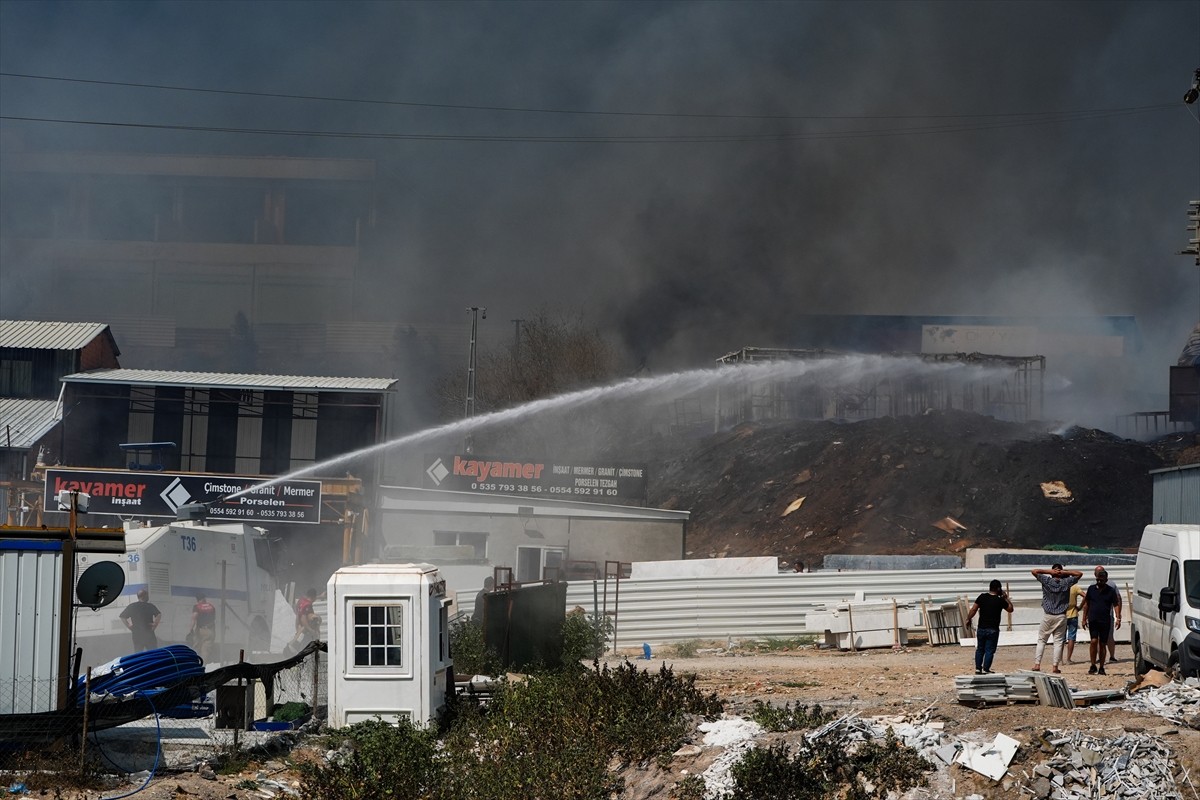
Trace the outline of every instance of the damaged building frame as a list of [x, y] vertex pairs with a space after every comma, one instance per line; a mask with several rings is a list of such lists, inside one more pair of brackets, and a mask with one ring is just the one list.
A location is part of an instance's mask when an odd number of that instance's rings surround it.
[[[827, 419], [856, 420], [920, 414], [930, 409], [968, 411], [1017, 422], [1041, 418], [1044, 404], [1044, 377], [1046, 360], [1044, 356], [1006, 356], [977, 353], [915, 353], [894, 355], [898, 361], [911, 360], [914, 369], [907, 374], [868, 376], [843, 381], [817, 375], [751, 381], [734, 388], [718, 389], [714, 425], [716, 431], [748, 421], [791, 419]], [[716, 359], [719, 365], [787, 360], [817, 360], [835, 358], [847, 354], [826, 350], [745, 347]], [[921, 365], [950, 363], [972, 365], [987, 368], [976, 371], [949, 371], [934, 374], [920, 369]]]

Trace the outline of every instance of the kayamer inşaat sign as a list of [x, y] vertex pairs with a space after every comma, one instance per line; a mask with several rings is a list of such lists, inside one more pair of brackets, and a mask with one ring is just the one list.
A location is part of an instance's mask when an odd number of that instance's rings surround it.
[[585, 500], [596, 502], [632, 501], [645, 502], [648, 470], [644, 464], [581, 462], [563, 463], [551, 460], [507, 459], [476, 455], [443, 455], [425, 456], [424, 487], [444, 490]]
[[[159, 472], [47, 469], [45, 486], [45, 509], [56, 510], [58, 493], [65, 490], [84, 492], [90, 496], [88, 514], [102, 514], [174, 518], [179, 507], [195, 503], [208, 503], [208, 518], [226, 521], [320, 524], [321, 481], [287, 480], [269, 486], [259, 487], [263, 480], [232, 476], [187, 474]], [[246, 494], [227, 500], [220, 499], [249, 488]]]

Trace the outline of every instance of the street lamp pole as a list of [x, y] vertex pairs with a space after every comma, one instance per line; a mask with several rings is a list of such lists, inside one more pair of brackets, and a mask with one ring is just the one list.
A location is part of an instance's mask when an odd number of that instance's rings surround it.
[[[475, 403], [477, 372], [477, 351], [478, 323], [481, 318], [486, 320], [486, 307], [470, 307], [466, 309], [472, 314], [469, 355], [469, 360], [465, 406], [465, 418], [472, 418], [475, 414]], [[469, 431], [465, 438], [465, 453], [473, 453], [473, 440]]]

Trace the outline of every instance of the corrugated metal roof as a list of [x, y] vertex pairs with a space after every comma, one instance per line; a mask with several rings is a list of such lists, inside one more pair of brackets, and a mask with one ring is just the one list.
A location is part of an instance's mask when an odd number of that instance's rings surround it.
[[142, 386], [159, 386], [163, 385], [258, 390], [321, 391], [387, 391], [397, 380], [390, 378], [359, 378], [199, 372], [117, 368], [95, 370], [67, 375], [61, 379], [66, 383], [116, 384]]
[[0, 397], [0, 448], [29, 449], [43, 436], [51, 430], [60, 420], [59, 405], [57, 400], [13, 398]]
[[103, 323], [18, 320], [0, 320], [0, 347], [39, 349], [70, 350], [81, 349], [98, 336], [105, 332], [109, 326]]

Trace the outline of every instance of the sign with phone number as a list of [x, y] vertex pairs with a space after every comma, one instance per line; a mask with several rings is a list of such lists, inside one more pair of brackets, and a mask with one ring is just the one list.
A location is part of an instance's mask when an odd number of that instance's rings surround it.
[[613, 462], [559, 462], [551, 460], [510, 459], [470, 455], [442, 455], [426, 455], [424, 487], [455, 491], [538, 496], [562, 499], [581, 499], [594, 502], [645, 502], [648, 471], [645, 465]]
[[286, 480], [264, 487], [265, 480], [233, 476], [156, 472], [50, 469], [46, 471], [45, 507], [49, 510], [57, 509], [57, 495], [65, 490], [89, 494], [88, 514], [110, 514], [133, 517], [174, 517], [180, 506], [197, 503], [207, 504], [209, 518], [248, 522], [281, 522], [305, 524], [320, 524], [321, 482], [309, 480]]

